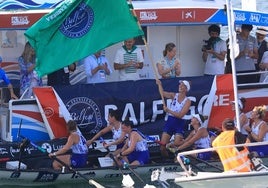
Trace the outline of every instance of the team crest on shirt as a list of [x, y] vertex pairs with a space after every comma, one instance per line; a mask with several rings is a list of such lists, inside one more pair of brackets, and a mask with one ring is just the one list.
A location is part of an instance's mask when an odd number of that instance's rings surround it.
[[67, 102], [66, 106], [72, 117], [77, 123], [79, 128], [80, 128], [81, 132], [84, 132], [94, 134], [98, 132], [102, 127], [102, 122], [101, 113], [98, 106], [97, 105], [94, 101], [86, 97], [76, 97]]
[[79, 38], [83, 36], [87, 33], [88, 33], [92, 26], [94, 21], [94, 13], [93, 9], [86, 4], [85, 3], [81, 3], [78, 7], [74, 9], [72, 13], [65, 19], [61, 26], [59, 30], [63, 34], [67, 37], [72, 38]]

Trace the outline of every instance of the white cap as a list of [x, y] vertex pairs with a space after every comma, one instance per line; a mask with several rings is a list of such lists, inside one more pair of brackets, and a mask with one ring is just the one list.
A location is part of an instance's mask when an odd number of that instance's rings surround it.
[[203, 116], [202, 115], [202, 119], [200, 115], [201, 114], [193, 114], [192, 117], [196, 118], [199, 122], [201, 126], [202, 126], [205, 120]]
[[256, 32], [257, 33], [263, 35], [267, 35], [268, 33], [268, 29], [265, 27], [257, 27]]
[[182, 82], [186, 87], [188, 92], [190, 89], [190, 85], [189, 81], [186, 80], [182, 80], [181, 82], [180, 80], [180, 84]]

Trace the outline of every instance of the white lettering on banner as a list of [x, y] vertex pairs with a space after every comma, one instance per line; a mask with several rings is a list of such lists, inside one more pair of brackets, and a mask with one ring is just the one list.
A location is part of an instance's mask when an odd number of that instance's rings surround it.
[[156, 13], [156, 11], [141, 11], [140, 14], [140, 20], [156, 20], [158, 17]]
[[202, 111], [203, 113], [203, 106], [205, 105], [206, 101], [206, 100], [208, 97], [208, 95], [204, 95], [199, 101], [197, 108], [198, 113], [203, 114]]
[[122, 115], [123, 120], [127, 118], [128, 116], [129, 120], [132, 120], [135, 126], [137, 123], [137, 118], [136, 118], [133, 106], [131, 103], [127, 103], [123, 112], [123, 117]]
[[105, 119], [108, 123], [108, 118], [110, 110], [117, 110], [117, 106], [115, 105], [105, 105], [104, 108]]
[[53, 14], [52, 14], [48, 17], [45, 19], [49, 22], [52, 21], [54, 19], [58, 17], [56, 16], [58, 16], [62, 13], [67, 9], [68, 5], [66, 5], [68, 4], [64, 5], [60, 8]]
[[[131, 119], [135, 125], [140, 124], [144, 124], [150, 122], [155, 122], [158, 117], [165, 115], [165, 122], [167, 119], [167, 115], [164, 111], [162, 106], [163, 106], [162, 100], [155, 100], [149, 103], [153, 106], [149, 106], [144, 102], [139, 102], [139, 107], [135, 102], [135, 106], [131, 103], [126, 103], [122, 110], [123, 114], [122, 115], [121, 120], [125, 120], [126, 117], [129, 117], [130, 121]], [[81, 121], [79, 125], [80, 127], [87, 124], [93, 124], [93, 116], [97, 116], [92, 112], [97, 109], [99, 110], [98, 106], [89, 98], [84, 97], [78, 100], [76, 98], [71, 100], [76, 102], [74, 104], [78, 105], [78, 102], [80, 102], [79, 105], [81, 107], [79, 115], [73, 111], [72, 116], [75, 120], [79, 120]], [[197, 100], [194, 96], [187, 97], [194, 103], [190, 107], [189, 112], [183, 118], [187, 120], [190, 120], [192, 116], [196, 111], [202, 115], [204, 108], [208, 95], [204, 95], [199, 101], [196, 105]], [[214, 106], [226, 106], [230, 105], [230, 94], [220, 94], [215, 96], [214, 101]], [[114, 104], [105, 104], [103, 110], [105, 119], [108, 123], [108, 116], [111, 109], [115, 110], [119, 108]], [[89, 103], [94, 103], [95, 105], [91, 107], [82, 105], [86, 101], [92, 101]], [[172, 99], [168, 99], [164, 102], [166, 102], [167, 106], [170, 106]], [[71, 111], [73, 105], [69, 102], [67, 106]], [[148, 118], [148, 114], [152, 116]], [[100, 113], [96, 115], [101, 116]], [[97, 117], [98, 120], [101, 117]]]
[[161, 109], [158, 109], [158, 106], [163, 104], [162, 101], [163, 100], [156, 100], [155, 102], [154, 100], [152, 104], [154, 105], [152, 107], [153, 113], [152, 117], [151, 122], [155, 122], [158, 115], [160, 115], [164, 113], [163, 109], [159, 110]]
[[222, 94], [224, 95], [219, 95], [219, 106], [229, 106], [230, 104], [230, 95], [228, 94]]
[[214, 102], [214, 106], [226, 106], [230, 105], [230, 100], [231, 102], [230, 97], [230, 95], [228, 94], [223, 94], [218, 96], [216, 95], [215, 94]]
[[140, 104], [140, 122], [146, 123], [150, 121], [150, 119], [145, 120], [145, 115], [144, 117], [145, 111], [145, 104], [146, 103], [142, 102]]
[[252, 22], [259, 23], [260, 21], [261, 15], [259, 14], [255, 14], [254, 13], [250, 14], [250, 16], [249, 21]]
[[28, 16], [12, 16], [11, 19], [11, 25], [28, 25], [29, 23]]

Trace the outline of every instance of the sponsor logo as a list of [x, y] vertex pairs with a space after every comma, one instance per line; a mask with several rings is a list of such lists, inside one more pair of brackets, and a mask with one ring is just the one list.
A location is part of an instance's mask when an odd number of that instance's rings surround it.
[[28, 16], [12, 16], [11, 19], [11, 25], [16, 25], [14, 26], [23, 25], [28, 25], [29, 23]]
[[5, 148], [0, 148], [0, 155], [8, 154], [7, 149]]
[[45, 149], [47, 153], [51, 153], [52, 152], [52, 148], [50, 144], [48, 143], [43, 143], [41, 146], [41, 148]]
[[246, 20], [246, 16], [245, 13], [234, 12], [234, 16], [236, 21], [245, 21]]
[[140, 14], [140, 20], [156, 20], [158, 17], [156, 13], [156, 11], [141, 11]]
[[58, 176], [58, 174], [51, 173], [47, 172], [39, 172], [37, 178], [33, 181], [36, 182], [52, 182], [56, 180]]
[[250, 16], [249, 21], [252, 22], [259, 23], [260, 21], [261, 16], [262, 15], [258, 14], [251, 13]]
[[182, 11], [182, 19], [195, 19], [196, 15], [195, 17], [196, 13], [197, 12], [193, 11], [187, 10], [189, 11]]
[[102, 125], [101, 113], [99, 108], [94, 101], [86, 97], [77, 97], [72, 99], [66, 103], [66, 106], [72, 117], [77, 123], [80, 129], [82, 129], [86, 132], [89, 132], [93, 134], [97, 133], [100, 129], [101, 129]]
[[70, 38], [79, 38], [85, 35], [90, 29], [91, 28], [94, 21], [94, 14], [93, 9], [84, 3], [81, 3], [78, 7], [74, 9], [74, 10], [64, 21], [59, 30], [60, 30], [61, 33]]
[[51, 107], [46, 107], [45, 109], [44, 107], [44, 112], [46, 117], [49, 118], [53, 116], [54, 112], [53, 108]]

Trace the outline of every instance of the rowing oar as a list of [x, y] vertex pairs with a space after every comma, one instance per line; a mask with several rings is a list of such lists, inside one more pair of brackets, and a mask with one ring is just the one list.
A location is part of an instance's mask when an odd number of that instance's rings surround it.
[[122, 182], [123, 186], [128, 187], [132, 187], [135, 183], [129, 174], [125, 175], [122, 170], [117, 161], [114, 157], [115, 156], [111, 153], [109, 153], [109, 157], [113, 160], [116, 166], [120, 171], [123, 177], [123, 178]]
[[190, 159], [191, 157], [192, 159], [203, 163], [216, 169], [220, 171], [221, 172], [225, 171], [222, 169], [222, 168], [212, 164], [206, 161], [196, 157], [194, 157], [190, 155], [189, 154]]
[[123, 178], [122, 181], [123, 186], [128, 187], [132, 187], [135, 183], [129, 174], [125, 175], [122, 170], [118, 163], [117, 164], [117, 160], [115, 159], [113, 154], [111, 153], [109, 148], [104, 146], [106, 145], [106, 143], [104, 139], [101, 136], [100, 139], [104, 147], [105, 147], [109, 154], [109, 156], [114, 162], [116, 166], [119, 170], [122, 175]]
[[146, 184], [142, 178], [138, 175], [136, 171], [133, 170], [127, 162], [122, 159], [121, 160], [121, 161], [123, 165], [124, 168], [127, 168], [141, 181], [145, 186]]
[[[100, 184], [92, 179], [89, 179], [84, 175], [78, 171], [74, 169], [64, 162], [58, 158], [54, 156], [53, 155], [53, 159], [54, 159], [61, 164], [66, 167], [71, 171], [76, 174], [77, 174], [88, 182], [89, 182], [89, 184], [93, 185], [97, 188], [106, 188]], [[34, 147], [40, 151], [44, 153], [49, 153], [46, 151], [47, 150], [43, 148], [30, 141], [30, 140], [25, 137], [21, 135], [20, 136], [21, 138], [26, 139], [28, 140], [28, 144], [29, 143]]]
[[70, 166], [55, 156], [51, 157], [62, 165], [68, 168], [68, 170], [72, 171], [73, 173], [77, 174], [84, 179], [89, 182], [89, 184], [93, 185], [97, 188], [106, 188], [100, 184], [92, 179], [89, 179], [84, 175], [78, 171], [74, 169]]

